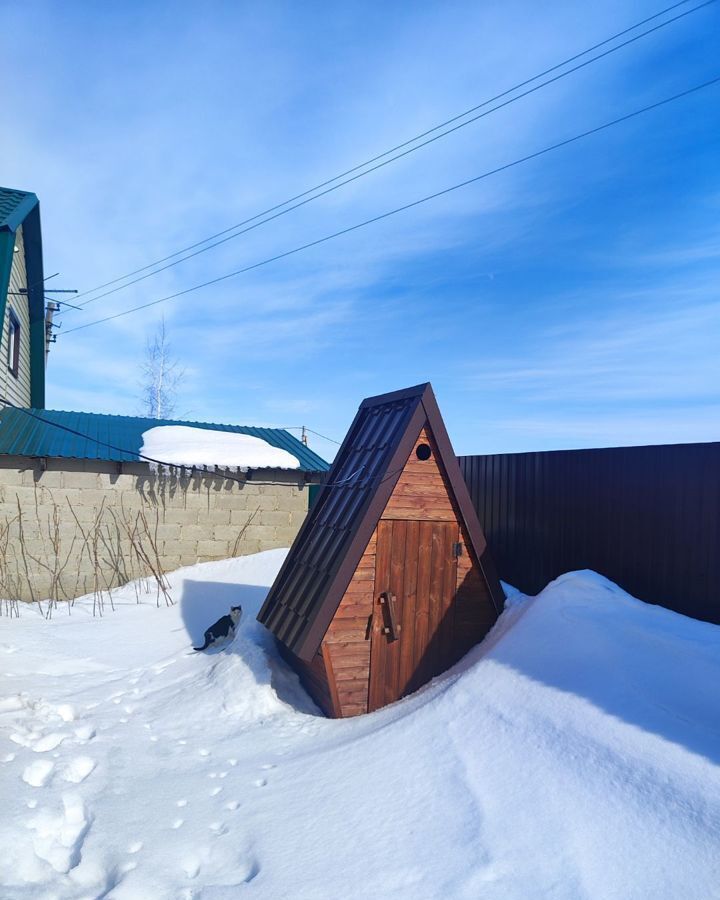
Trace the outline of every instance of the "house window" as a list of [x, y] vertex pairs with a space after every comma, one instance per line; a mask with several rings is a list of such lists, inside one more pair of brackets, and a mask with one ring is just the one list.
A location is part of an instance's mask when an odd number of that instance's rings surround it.
[[8, 341], [8, 349], [7, 362], [8, 368], [13, 377], [17, 378], [19, 371], [20, 343], [20, 335], [21, 327], [20, 322], [14, 311], [10, 307], [9, 312]]

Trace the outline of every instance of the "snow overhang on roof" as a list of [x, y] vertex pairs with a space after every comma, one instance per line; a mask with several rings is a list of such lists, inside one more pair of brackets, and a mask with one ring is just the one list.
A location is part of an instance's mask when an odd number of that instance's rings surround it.
[[[26, 410], [15, 408], [0, 408], [0, 455], [86, 459], [120, 462], [138, 462], [145, 432], [158, 427], [174, 426], [251, 436], [280, 451], [284, 451], [298, 462], [293, 471], [308, 472], [326, 472], [330, 465], [285, 429], [167, 420], [160, 420], [137, 417], [50, 410]], [[274, 464], [271, 468], [283, 468]]]

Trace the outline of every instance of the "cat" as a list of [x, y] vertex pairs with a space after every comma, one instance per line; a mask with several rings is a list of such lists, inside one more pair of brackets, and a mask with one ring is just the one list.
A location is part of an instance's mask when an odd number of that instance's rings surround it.
[[242, 615], [242, 607], [238, 605], [231, 608], [229, 615], [223, 616], [207, 629], [204, 633], [205, 643], [200, 647], [192, 647], [196, 651], [203, 651], [209, 647], [232, 641], [234, 639], [236, 631]]

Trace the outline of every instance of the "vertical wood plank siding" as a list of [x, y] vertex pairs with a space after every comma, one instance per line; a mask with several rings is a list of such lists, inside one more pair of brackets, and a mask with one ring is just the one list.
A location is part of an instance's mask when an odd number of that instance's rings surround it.
[[334, 675], [339, 708], [336, 716], [351, 716], [366, 712], [370, 663], [370, 646], [368, 623], [373, 611], [374, 586], [377, 540], [377, 528], [373, 534], [326, 634], [322, 646], [330, 661]]
[[501, 579], [532, 595], [566, 571], [593, 568], [638, 598], [702, 620], [720, 623], [720, 442], [656, 446], [460, 457], [459, 462]]

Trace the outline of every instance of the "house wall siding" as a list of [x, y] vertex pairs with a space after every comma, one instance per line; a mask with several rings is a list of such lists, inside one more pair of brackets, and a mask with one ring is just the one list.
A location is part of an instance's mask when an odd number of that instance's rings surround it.
[[[25, 457], [5, 457], [0, 465], [0, 597], [25, 600], [48, 598], [55, 580], [57, 599], [69, 599], [95, 590], [97, 569], [100, 586], [111, 587], [150, 573], [133, 552], [126, 526], [138, 523], [146, 548], [157, 548], [157, 557], [164, 572], [181, 566], [290, 546], [304, 519], [308, 508], [308, 487], [298, 475], [277, 470], [256, 477], [271, 484], [239, 484], [219, 475], [183, 477], [155, 474], [143, 463], [114, 463], [61, 459], [35, 460]], [[98, 566], [92, 561], [95, 555], [83, 536], [99, 533]]]
[[[27, 296], [18, 296], [20, 289], [27, 289], [27, 282], [23, 230], [21, 225], [15, 234], [15, 245], [19, 248], [19, 252], [14, 253], [8, 290], [8, 294], [0, 342], [0, 387], [3, 396], [16, 405], [27, 407], [31, 406], [30, 371], [30, 335], [29, 304]], [[13, 377], [8, 367], [8, 350], [10, 310], [12, 308], [20, 323], [20, 345], [18, 378]]]

